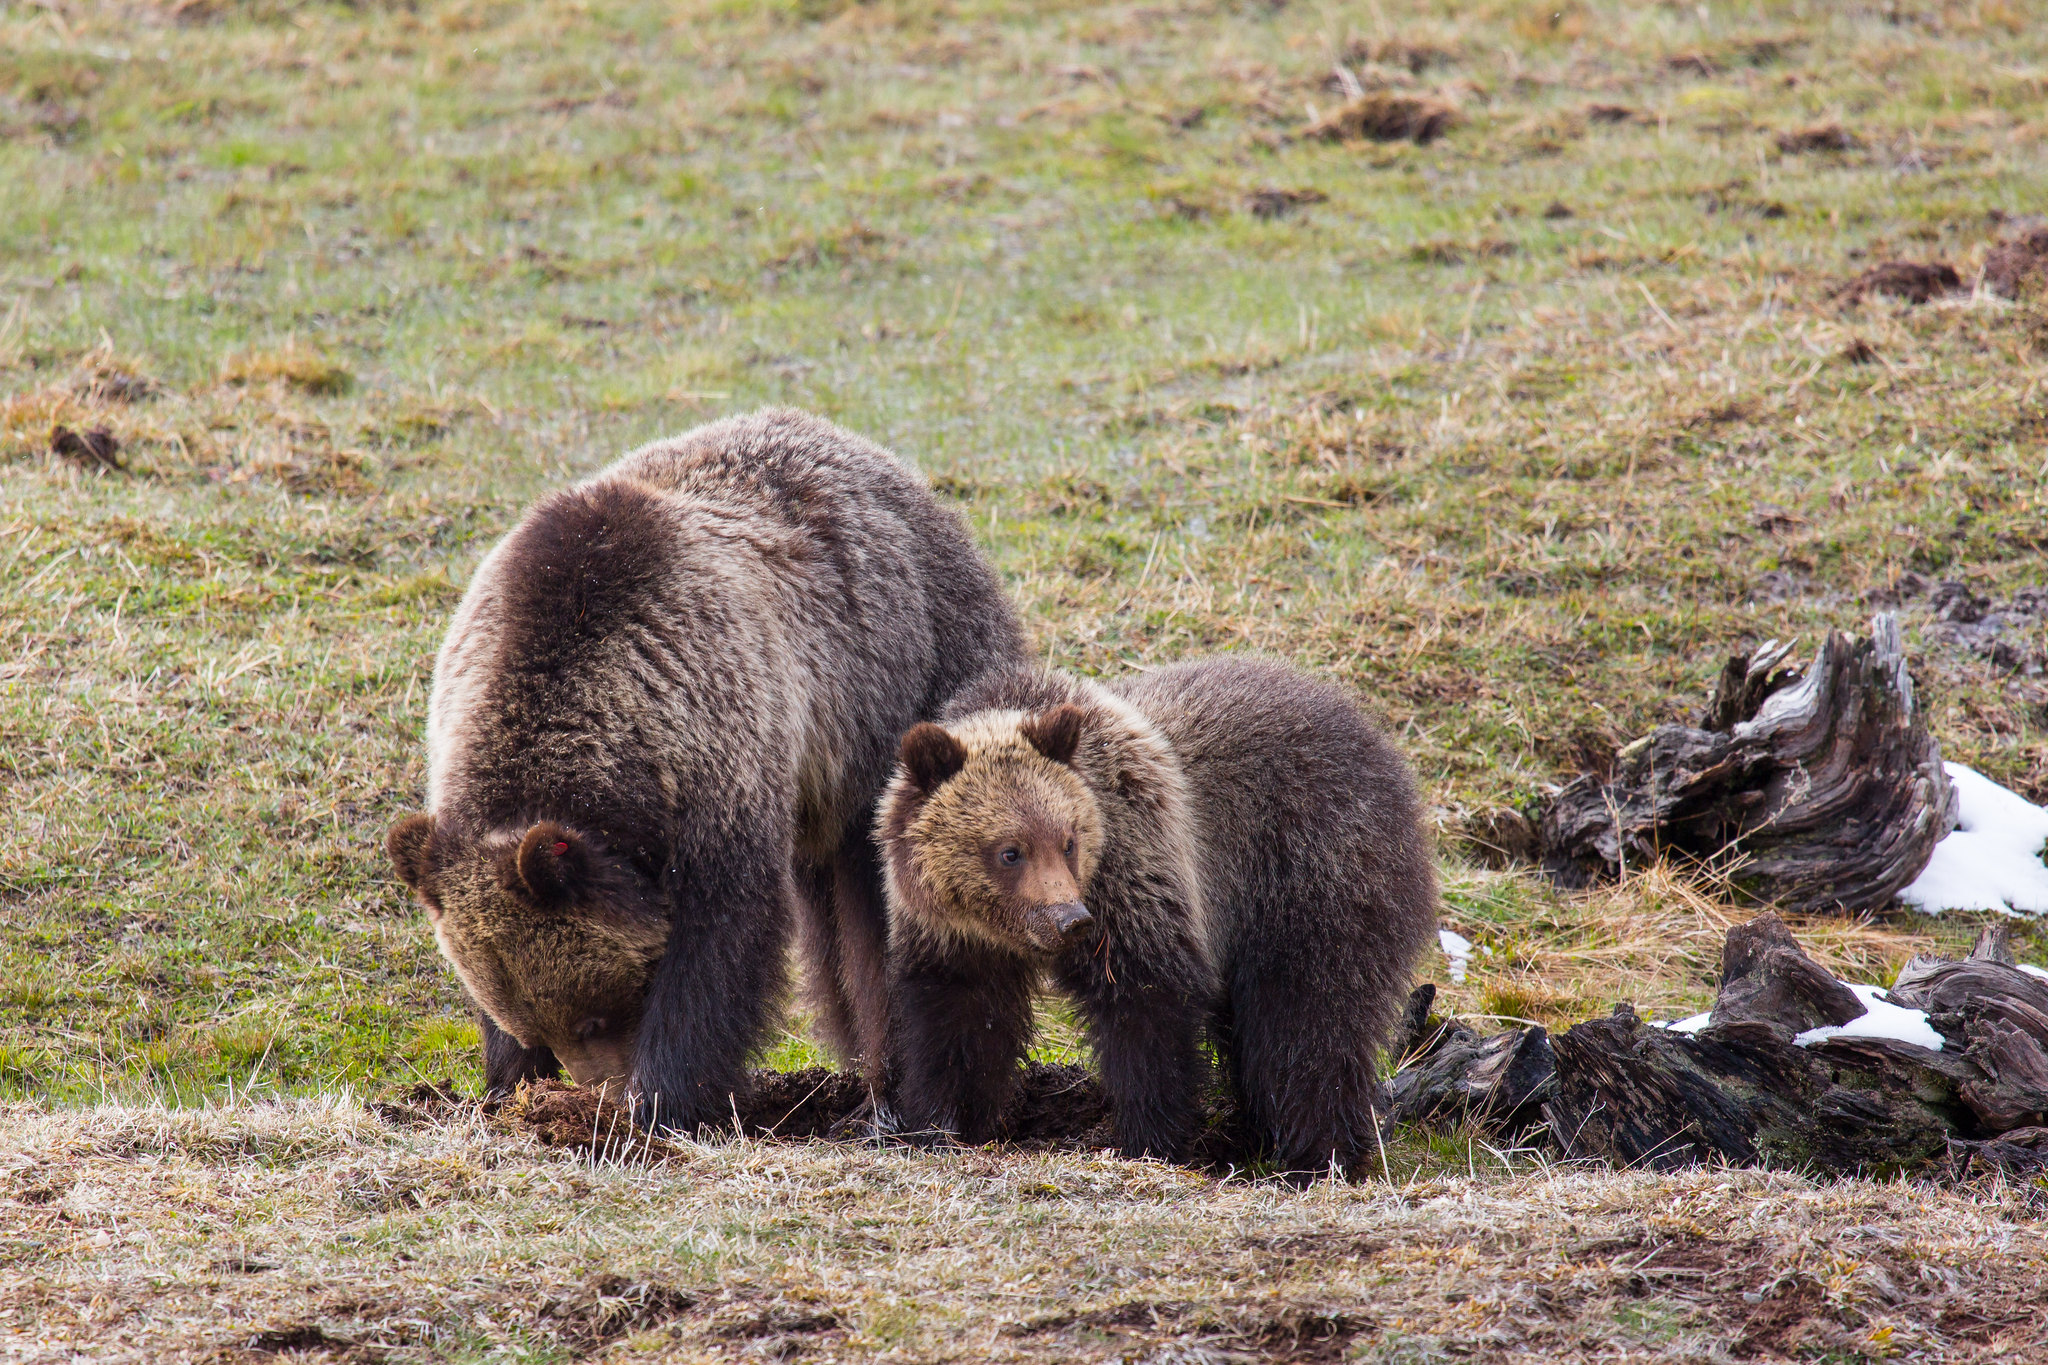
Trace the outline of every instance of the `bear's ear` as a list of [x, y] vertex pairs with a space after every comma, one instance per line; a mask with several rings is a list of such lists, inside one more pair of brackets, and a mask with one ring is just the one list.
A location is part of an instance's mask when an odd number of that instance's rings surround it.
[[388, 831], [385, 843], [387, 852], [397, 873], [410, 889], [420, 890], [430, 868], [429, 851], [435, 825], [432, 815], [414, 814], [399, 821]]
[[553, 822], [543, 821], [532, 826], [521, 841], [516, 857], [517, 873], [529, 894], [541, 905], [552, 908], [565, 906], [573, 901], [578, 890], [588, 882], [590, 856], [586, 842], [575, 833]]
[[922, 792], [929, 794], [962, 769], [967, 761], [967, 750], [953, 735], [940, 726], [925, 721], [913, 727], [901, 738], [900, 759], [913, 784]]
[[1071, 704], [1064, 704], [1049, 711], [1025, 718], [1018, 727], [1022, 736], [1045, 757], [1055, 762], [1070, 764], [1078, 747], [1084, 719], [1081, 709]]

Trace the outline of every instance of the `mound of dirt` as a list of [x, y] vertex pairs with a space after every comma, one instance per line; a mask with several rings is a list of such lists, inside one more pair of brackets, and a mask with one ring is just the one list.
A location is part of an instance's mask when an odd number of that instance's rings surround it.
[[[675, 1144], [636, 1129], [615, 1085], [592, 1089], [552, 1080], [524, 1084], [509, 1097], [484, 1102], [483, 1109], [500, 1123], [533, 1136], [546, 1145], [589, 1154], [598, 1160], [661, 1161], [679, 1153]], [[820, 1068], [792, 1072], [754, 1071], [749, 1095], [733, 1099], [733, 1121], [716, 1127], [730, 1134], [734, 1125], [748, 1138], [806, 1141], [856, 1141], [887, 1137], [875, 1129], [872, 1097], [862, 1077]], [[1025, 1151], [1094, 1151], [1116, 1146], [1110, 1106], [1097, 1078], [1085, 1066], [1030, 1063], [1025, 1069], [1003, 1119], [1003, 1143]], [[1227, 1094], [1206, 1095], [1188, 1156], [1192, 1165], [1217, 1168], [1248, 1165], [1256, 1157]], [[380, 1116], [400, 1124], [413, 1123], [446, 1099], [437, 1089], [426, 1102], [377, 1106]]]
[[52, 428], [50, 447], [53, 453], [78, 465], [89, 468], [122, 469], [124, 464], [119, 457], [120, 445], [116, 437], [106, 428], [94, 428], [81, 433], [61, 425]]
[[1368, 140], [1383, 142], [1410, 140], [1420, 145], [1429, 143], [1446, 131], [1458, 118], [1454, 106], [1434, 98], [1381, 91], [1360, 95], [1302, 129], [1299, 136], [1329, 141], [1351, 141]]
[[1779, 153], [1790, 155], [1819, 152], [1846, 152], [1859, 149], [1864, 145], [1861, 140], [1838, 123], [1824, 123], [1782, 133], [1774, 140]]
[[2001, 296], [2015, 300], [2039, 297], [2048, 286], [2048, 227], [2035, 229], [2021, 237], [2001, 244], [1986, 256], [1983, 274], [1985, 286]]
[[1914, 304], [1924, 304], [1939, 296], [1959, 292], [1964, 286], [1954, 267], [1944, 263], [1921, 263], [1902, 261], [1887, 261], [1872, 267], [1835, 291], [1835, 297], [1845, 303], [1857, 303], [1873, 294], [1882, 294]]

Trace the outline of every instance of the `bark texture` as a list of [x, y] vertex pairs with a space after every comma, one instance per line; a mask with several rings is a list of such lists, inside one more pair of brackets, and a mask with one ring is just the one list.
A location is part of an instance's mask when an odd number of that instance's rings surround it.
[[[1776, 913], [1731, 930], [1724, 945], [1722, 985], [1706, 1026], [1691, 1035], [1644, 1023], [1629, 1006], [1553, 1037], [1535, 1026], [1482, 1038], [1455, 1021], [1428, 1019], [1392, 1085], [1394, 1118], [1428, 1125], [1468, 1123], [1506, 1135], [1523, 1134], [1540, 1110], [1549, 1142], [1565, 1156], [1601, 1158], [1621, 1165], [1672, 1168], [1708, 1160], [1850, 1172], [1912, 1171], [1946, 1159], [2025, 1172], [2048, 1167], [2048, 982], [2015, 967], [2002, 931], [1987, 932], [1965, 962], [1916, 958], [1889, 993], [1895, 1003], [1925, 1011], [1944, 1045], [1938, 1050], [1885, 1038], [1834, 1036], [1802, 1047], [1796, 1039], [1814, 1029], [1848, 1023], [1866, 1013], [1861, 1000], [1803, 953]], [[1419, 991], [1410, 1019], [1431, 1000]]]
[[1564, 788], [1543, 811], [1539, 824], [1543, 863], [1556, 881], [1578, 887], [1672, 855], [1729, 877], [1744, 893], [1798, 911], [1871, 910], [1886, 906], [1923, 870], [1935, 844], [1955, 826], [1954, 796], [1934, 740], [1919, 721], [1896, 618], [1880, 615], [1866, 641], [1832, 631], [1804, 672], [1783, 668], [1791, 647], [1774, 643], [1729, 660], [1697, 725], [1665, 725], [1620, 751], [1611, 779], [1585, 774]]

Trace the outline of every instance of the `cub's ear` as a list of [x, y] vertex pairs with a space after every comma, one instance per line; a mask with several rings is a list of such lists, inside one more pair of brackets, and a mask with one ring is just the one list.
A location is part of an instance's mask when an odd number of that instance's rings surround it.
[[543, 906], [556, 907], [568, 905], [588, 879], [590, 854], [586, 843], [579, 835], [553, 822], [543, 821], [532, 826], [521, 841], [516, 857], [517, 874], [530, 895]]
[[1020, 723], [1019, 730], [1023, 737], [1046, 758], [1062, 764], [1071, 763], [1080, 741], [1084, 718], [1081, 709], [1071, 704], [1064, 704], [1049, 711], [1027, 717]]
[[414, 814], [399, 821], [388, 831], [385, 842], [387, 852], [397, 873], [410, 889], [419, 890], [430, 868], [429, 849], [435, 825], [432, 815]]
[[967, 750], [952, 734], [936, 724], [925, 722], [912, 727], [903, 737], [900, 744], [900, 759], [913, 784], [928, 795], [962, 769], [967, 761]]

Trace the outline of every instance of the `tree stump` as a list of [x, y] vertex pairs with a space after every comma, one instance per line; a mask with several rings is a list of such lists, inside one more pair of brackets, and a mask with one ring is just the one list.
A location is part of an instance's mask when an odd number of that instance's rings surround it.
[[1774, 643], [1729, 660], [1697, 726], [1665, 725], [1621, 750], [1611, 780], [1588, 774], [1567, 785], [1544, 809], [1539, 824], [1543, 864], [1559, 883], [1576, 888], [1673, 855], [1728, 876], [1744, 893], [1797, 911], [1872, 910], [1887, 906], [1923, 870], [1935, 844], [1955, 826], [1954, 797], [1935, 742], [1918, 721], [1896, 618], [1880, 614], [1867, 641], [1831, 632], [1803, 674], [1781, 668], [1791, 648]]

